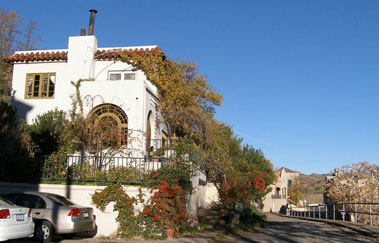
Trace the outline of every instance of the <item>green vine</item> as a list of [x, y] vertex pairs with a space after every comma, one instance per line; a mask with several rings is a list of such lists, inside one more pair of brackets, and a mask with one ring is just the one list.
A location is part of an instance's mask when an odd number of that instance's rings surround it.
[[83, 114], [83, 104], [82, 102], [80, 90], [81, 82], [86, 81], [82, 79], [79, 79], [76, 83], [73, 81], [71, 81], [71, 83], [75, 88], [75, 97], [73, 97], [72, 108], [72, 113], [75, 114], [76, 112], [77, 107], [79, 106], [80, 112], [80, 114], [84, 115]]

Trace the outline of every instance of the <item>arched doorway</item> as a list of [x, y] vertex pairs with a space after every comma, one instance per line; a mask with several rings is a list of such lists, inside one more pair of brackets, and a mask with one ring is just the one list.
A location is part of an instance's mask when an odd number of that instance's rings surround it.
[[280, 195], [280, 188], [278, 187], [276, 187], [275, 192], [275, 196], [279, 197]]

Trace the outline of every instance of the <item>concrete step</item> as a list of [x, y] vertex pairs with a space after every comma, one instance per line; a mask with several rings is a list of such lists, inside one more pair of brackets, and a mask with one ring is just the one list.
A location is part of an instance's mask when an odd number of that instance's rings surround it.
[[216, 219], [220, 219], [223, 217], [219, 215], [203, 215], [205, 216], [200, 216], [201, 218], [207, 220]]
[[225, 220], [225, 215], [223, 215], [217, 210], [209, 209], [205, 209], [200, 213], [199, 218], [201, 220], [205, 223], [208, 224], [208, 227], [214, 229], [222, 229], [224, 226], [226, 221]]

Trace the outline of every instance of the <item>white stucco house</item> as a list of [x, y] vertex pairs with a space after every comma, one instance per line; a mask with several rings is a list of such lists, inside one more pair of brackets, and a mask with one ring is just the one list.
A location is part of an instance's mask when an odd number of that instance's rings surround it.
[[129, 156], [142, 157], [149, 151], [160, 144], [162, 140], [167, 139], [168, 128], [160, 118], [156, 108], [158, 100], [158, 88], [149, 81], [143, 71], [127, 63], [120, 60], [121, 53], [125, 54], [140, 53], [159, 53], [164, 56], [163, 52], [156, 46], [118, 47], [98, 48], [97, 38], [93, 35], [68, 37], [68, 49], [21, 51], [7, 57], [6, 61], [13, 64], [12, 99], [12, 104], [17, 110], [17, 117], [25, 119], [28, 124], [32, 123], [36, 116], [56, 108], [69, 112], [72, 107], [72, 97], [75, 93], [75, 88], [71, 83], [82, 79], [80, 90], [83, 101], [85, 115], [94, 114], [101, 119], [109, 119], [118, 126], [120, 133], [120, 142], [124, 149], [130, 151]]
[[[159, 100], [158, 89], [146, 76], [143, 70], [121, 60], [121, 55], [146, 54], [155, 54], [165, 58], [164, 54], [158, 46], [113, 47], [103, 48], [98, 46], [97, 38], [93, 34], [93, 20], [90, 20], [89, 35], [72, 36], [68, 38], [68, 49], [20, 51], [6, 57], [5, 61], [13, 65], [12, 90], [12, 106], [17, 109], [17, 119], [24, 119], [28, 124], [32, 124], [37, 116], [55, 109], [71, 112], [73, 97], [76, 93], [76, 89], [72, 82], [76, 83], [81, 79], [80, 92], [83, 102], [83, 108], [84, 116], [93, 115], [100, 119], [106, 119], [119, 133], [120, 154], [122, 166], [134, 166], [141, 170], [157, 169], [161, 167], [161, 161], [154, 158], [150, 159], [149, 153], [158, 149], [168, 141], [168, 135], [172, 133], [162, 118], [157, 108]], [[81, 205], [94, 207], [91, 197], [92, 193], [105, 188], [100, 186], [60, 185], [48, 185], [42, 184], [36, 185], [4, 183], [0, 185], [0, 193], [19, 192], [31, 190], [56, 193], [69, 198]], [[206, 182], [206, 176], [199, 170], [192, 174], [193, 193], [189, 195], [187, 208], [191, 212], [195, 212], [206, 203], [205, 190], [202, 182]], [[115, 235], [118, 229], [118, 224], [115, 219], [118, 215], [113, 210], [113, 206], [109, 204], [104, 213], [95, 208], [93, 212], [97, 215], [98, 235], [106, 236]], [[139, 186], [126, 186], [125, 190], [129, 196], [136, 196], [139, 191]], [[163, 156], [168, 157], [172, 151], [166, 149]], [[68, 160], [68, 165], [77, 162]], [[91, 16], [97, 10], [90, 10]]]

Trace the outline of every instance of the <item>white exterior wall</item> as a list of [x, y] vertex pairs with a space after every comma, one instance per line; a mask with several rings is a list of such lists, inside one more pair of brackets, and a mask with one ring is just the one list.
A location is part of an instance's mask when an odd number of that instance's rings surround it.
[[[30, 63], [14, 64], [12, 86], [13, 91], [12, 100], [12, 105], [17, 108], [17, 115], [18, 119], [25, 119], [28, 124], [31, 124], [37, 115], [58, 107], [63, 110], [69, 110], [71, 107], [71, 102], [70, 95], [73, 94], [74, 89], [67, 77], [67, 62], [45, 62], [43, 63]], [[25, 99], [26, 75], [29, 73], [56, 73], [55, 98], [37, 99]]]
[[[96, 208], [94, 204], [92, 204], [92, 195], [97, 191], [103, 190], [106, 186], [87, 186], [69, 185], [71, 186], [62, 185], [42, 184], [36, 185], [32, 184], [10, 183], [4, 183], [0, 182], [0, 194], [17, 193], [17, 192], [34, 191], [44, 192], [57, 194], [68, 198], [78, 205], [92, 207], [94, 210], [94, 215], [96, 215], [96, 225], [98, 226], [97, 237], [102, 236], [106, 236], [115, 235], [117, 232], [118, 224], [116, 220], [118, 213], [113, 211], [113, 203], [107, 206], [103, 212]], [[139, 187], [135, 186], [124, 186], [124, 190], [130, 197], [134, 196], [136, 198], [139, 193]], [[147, 195], [145, 199], [151, 198], [150, 190], [147, 189], [143, 189], [143, 193]], [[140, 208], [136, 207], [136, 211]]]
[[[106, 186], [91, 186], [71, 185], [37, 184], [10, 183], [0, 182], [0, 195], [29, 191], [36, 191], [57, 194], [68, 198], [78, 205], [92, 207], [96, 216], [96, 224], [98, 228], [96, 237], [104, 236], [108, 237], [117, 233], [118, 225], [116, 219], [118, 212], [114, 212], [113, 203], [108, 205], [103, 212], [96, 208], [96, 207], [92, 202], [92, 195], [96, 192], [102, 191]], [[190, 212], [197, 212], [197, 208], [201, 206], [205, 196], [205, 186], [193, 185], [194, 187], [193, 193], [189, 197], [190, 199], [187, 206]], [[123, 186], [125, 192], [131, 197], [137, 198], [140, 186]], [[142, 188], [142, 193], [144, 193], [145, 203], [149, 203], [152, 196], [152, 194], [148, 188]], [[140, 213], [143, 209], [143, 204], [134, 205], [135, 210]]]

